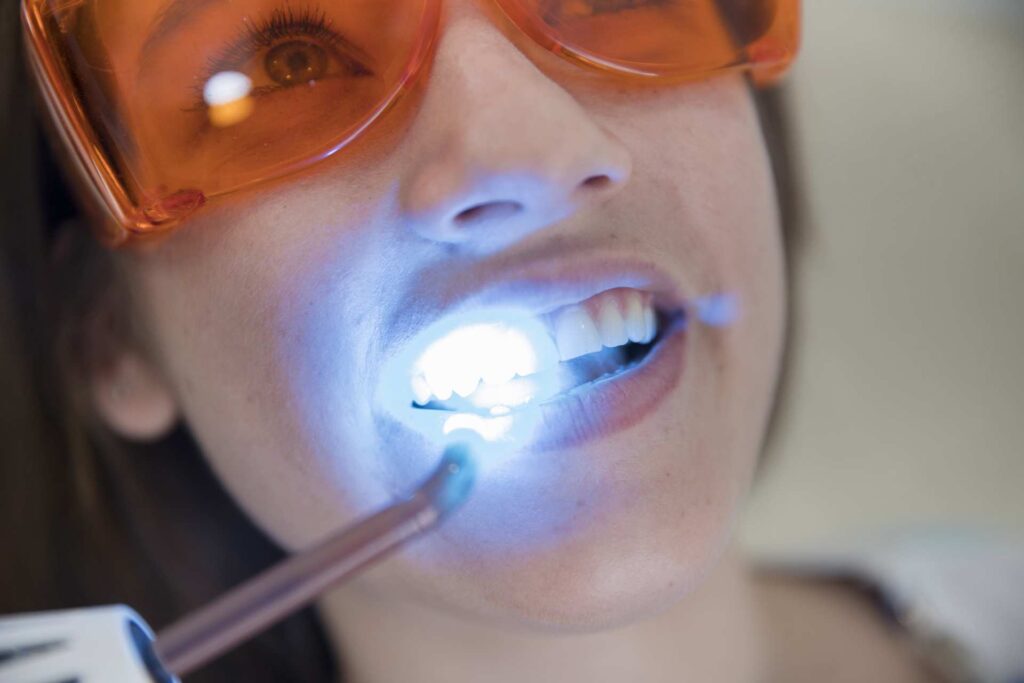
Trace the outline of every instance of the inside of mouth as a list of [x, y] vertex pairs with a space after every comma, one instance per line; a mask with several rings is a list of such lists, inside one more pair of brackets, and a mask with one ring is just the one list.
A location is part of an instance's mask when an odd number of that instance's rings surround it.
[[433, 399], [421, 405], [412, 400], [410, 406], [415, 409], [457, 413], [474, 413], [490, 417], [498, 417], [509, 414], [528, 404], [536, 406], [591, 388], [599, 383], [611, 380], [639, 366], [662, 340], [672, 319], [658, 312], [658, 334], [647, 343], [631, 342], [621, 346], [604, 348], [599, 351], [561, 362], [544, 377], [533, 375], [515, 378], [497, 388], [481, 384], [476, 391], [466, 396], [454, 394], [447, 400]]

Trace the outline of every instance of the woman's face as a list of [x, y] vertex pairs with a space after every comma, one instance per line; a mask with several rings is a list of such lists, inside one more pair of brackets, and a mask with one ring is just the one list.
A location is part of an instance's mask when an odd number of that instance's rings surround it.
[[[553, 347], [565, 357], [586, 350], [588, 334], [618, 336], [609, 306], [627, 308], [633, 294], [656, 308], [663, 331], [642, 364], [604, 381], [586, 384], [547, 403], [531, 444], [513, 453], [477, 453], [484, 464], [472, 499], [436, 533], [413, 545], [364, 580], [365, 588], [517, 623], [593, 628], [637, 617], [687, 592], [710, 570], [725, 545], [759, 453], [778, 368], [784, 312], [781, 238], [768, 161], [749, 88], [739, 75], [663, 88], [635, 88], [604, 80], [504, 32], [481, 1], [448, 0], [432, 72], [418, 91], [342, 152], [298, 175], [211, 203], [156, 247], [118, 251], [136, 322], [155, 369], [216, 473], [253, 520], [287, 549], [305, 547], [415, 485], [441, 455], [435, 436], [412, 429], [382, 396], [381, 375], [421, 331], [456, 314], [477, 315], [496, 304], [523, 307], [549, 327]], [[741, 315], [728, 327], [668, 324], [696, 296], [722, 292], [736, 296]], [[595, 328], [566, 306], [590, 299], [583, 307]]]

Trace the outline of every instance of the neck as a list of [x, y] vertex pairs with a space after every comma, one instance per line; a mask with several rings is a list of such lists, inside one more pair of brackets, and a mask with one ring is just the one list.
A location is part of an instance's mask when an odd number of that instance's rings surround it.
[[737, 553], [728, 553], [698, 590], [669, 608], [666, 612], [619, 627], [587, 634], [555, 634], [508, 628], [414, 603], [382, 599], [353, 585], [326, 595], [319, 607], [330, 637], [345, 664], [345, 680], [354, 683], [413, 681], [457, 683], [485, 680], [495, 683], [529, 680], [656, 681], [716, 680], [725, 682], [763, 680], [766, 663], [752, 576]]

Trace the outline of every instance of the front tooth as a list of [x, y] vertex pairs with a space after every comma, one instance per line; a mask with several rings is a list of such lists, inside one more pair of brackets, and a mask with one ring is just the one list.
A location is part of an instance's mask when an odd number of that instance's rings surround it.
[[491, 364], [485, 368], [482, 374], [482, 379], [486, 384], [497, 385], [503, 384], [513, 379], [516, 373], [516, 369], [513, 363], [514, 359], [504, 358], [495, 358]]
[[598, 313], [598, 326], [603, 346], [610, 348], [625, 345], [629, 340], [626, 330], [625, 323], [617, 302], [611, 297], [603, 297]]
[[502, 378], [503, 382], [509, 381], [517, 375], [524, 376], [537, 372], [537, 351], [524, 331], [512, 328], [505, 331], [503, 342], [503, 353], [507, 354], [508, 367], [505, 372], [512, 374]]
[[579, 306], [573, 306], [566, 309], [559, 314], [555, 323], [556, 342], [559, 352], [560, 359], [564, 361], [601, 350], [602, 346], [601, 337], [594, 322], [585, 310]]
[[430, 387], [425, 378], [418, 374], [413, 376], [412, 381], [412, 387], [415, 403], [421, 406], [429, 403], [432, 392]]
[[486, 359], [479, 354], [480, 350], [471, 348], [467, 343], [460, 349], [452, 349], [459, 352], [458, 356], [453, 355], [448, 364], [450, 376], [450, 381], [453, 391], [460, 396], [467, 397], [475, 391], [480, 381], [481, 373], [479, 369], [482, 365], [486, 365]]
[[468, 374], [464, 374], [456, 379], [453, 388], [455, 393], [462, 397], [467, 397], [475, 392], [479, 383], [479, 378]]
[[653, 340], [657, 333], [657, 320], [655, 311], [652, 305], [648, 304], [644, 309], [644, 313], [646, 332], [643, 343], [649, 343]]
[[626, 295], [625, 313], [624, 317], [626, 330], [630, 341], [641, 343], [647, 335], [647, 326], [644, 315], [644, 305], [640, 294], [636, 292], [631, 292]]
[[425, 379], [429, 387], [432, 394], [441, 401], [445, 401], [451, 398], [453, 389], [450, 378], [443, 370], [434, 372], [428, 367], [425, 372]]

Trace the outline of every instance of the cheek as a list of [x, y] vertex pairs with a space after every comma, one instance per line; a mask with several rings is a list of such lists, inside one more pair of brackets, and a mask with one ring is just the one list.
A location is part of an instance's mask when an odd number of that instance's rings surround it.
[[[367, 219], [362, 215], [325, 210], [295, 214], [288, 207], [310, 205], [309, 197], [285, 193], [244, 214], [212, 213], [138, 260], [134, 269], [139, 308], [161, 364], [174, 386], [187, 424], [219, 479], [256, 524], [287, 549], [307, 546], [342, 523], [390, 499], [397, 484], [382, 473], [365, 426], [366, 400], [361, 400], [368, 344], [380, 315], [379, 302], [364, 275], [375, 249], [358, 228], [347, 229], [343, 241], [336, 226], [362, 226]], [[296, 225], [305, 232], [296, 240]]]
[[692, 396], [694, 409], [712, 409], [705, 419], [721, 424], [716, 443], [735, 442], [735, 471], [740, 478], [753, 471], [773, 397], [783, 342], [786, 303], [784, 257], [777, 199], [769, 159], [751, 92], [741, 78], [719, 78], [671, 93], [653, 94], [650, 101], [628, 104], [615, 120], [625, 122], [621, 130], [636, 158], [634, 190], [650, 206], [662, 207], [661, 215], [643, 235], [647, 248], [656, 253], [672, 254], [685, 278], [702, 294], [724, 293], [735, 297], [739, 314], [733, 324], [723, 329], [700, 328], [693, 336], [691, 371], [708, 375], [689, 386], [717, 387], [722, 399], [718, 406], [709, 394]]
[[777, 199], [768, 157], [754, 110], [748, 106], [749, 122], [723, 143], [721, 162], [728, 170], [716, 188], [721, 225], [731, 227], [717, 231], [710, 236], [724, 277], [738, 294], [739, 316], [722, 340], [727, 365], [722, 374], [723, 390], [736, 404], [737, 438], [742, 440], [741, 450], [759, 457], [773, 401], [784, 341], [786, 311], [784, 254]]
[[679, 196], [679, 222], [665, 221], [669, 231], [684, 233], [684, 267], [696, 274], [703, 285], [702, 293], [724, 293], [736, 298], [737, 316], [730, 326], [720, 329], [701, 327], [702, 368], [715, 374], [714, 383], [720, 386], [723, 414], [729, 416], [729, 424], [721, 424], [736, 444], [734, 451], [745, 455], [736, 466], [738, 474], [749, 473], [759, 452], [774, 393], [783, 341], [786, 302], [783, 244], [776, 193], [771, 172], [771, 165], [750, 91], [742, 81], [720, 79], [692, 89], [685, 95], [696, 99], [668, 112], [661, 126], [681, 132], [671, 144], [661, 146], [657, 174], [673, 180], [673, 189]]

